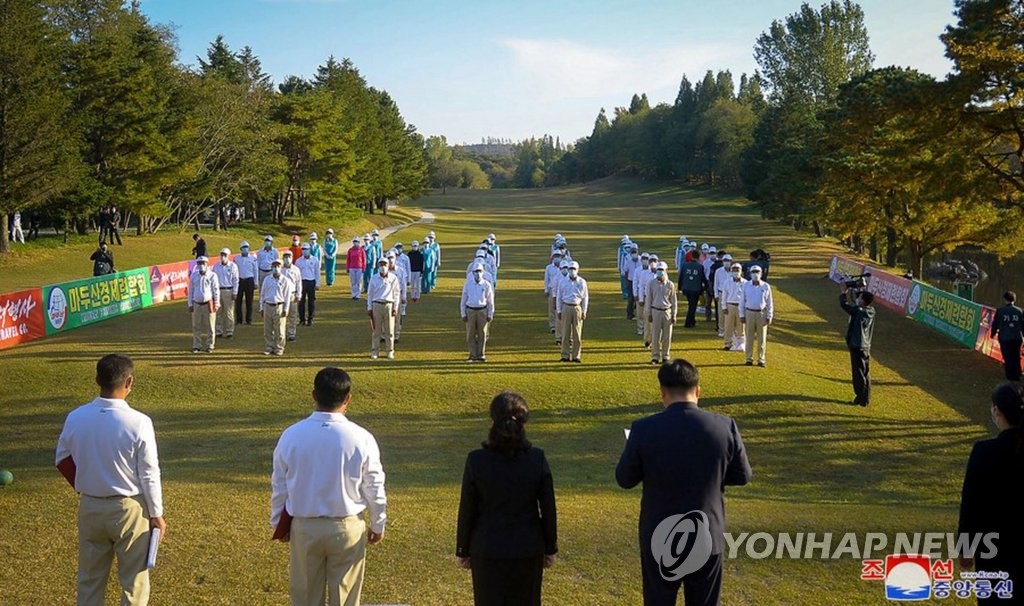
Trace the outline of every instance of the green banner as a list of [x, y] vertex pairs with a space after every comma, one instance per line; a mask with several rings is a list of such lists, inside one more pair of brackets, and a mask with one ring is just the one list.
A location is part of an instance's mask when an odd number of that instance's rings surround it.
[[51, 335], [94, 323], [153, 305], [149, 268], [140, 268], [127, 271], [43, 287], [43, 299], [46, 322], [46, 334]]
[[920, 282], [915, 281], [907, 301], [906, 314], [918, 321], [970, 348], [975, 348], [981, 316], [981, 305], [961, 298], [955, 295]]

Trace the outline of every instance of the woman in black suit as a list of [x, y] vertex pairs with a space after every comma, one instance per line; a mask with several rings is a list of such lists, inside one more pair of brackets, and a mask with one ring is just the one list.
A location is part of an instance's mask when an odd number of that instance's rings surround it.
[[552, 476], [543, 451], [533, 447], [526, 438], [524, 426], [530, 414], [523, 396], [512, 392], [502, 392], [490, 404], [490, 416], [493, 422], [487, 442], [468, 455], [463, 478], [458, 520], [456, 556], [460, 567], [471, 569], [475, 606], [532, 606], [541, 604], [542, 571], [553, 564], [557, 548], [556, 511]]
[[[964, 480], [960, 510], [959, 533], [966, 534], [998, 533], [995, 554], [989, 554], [983, 542], [973, 557], [960, 557], [960, 563], [965, 569], [975, 565], [979, 571], [1008, 573], [1014, 585], [1012, 599], [1000, 599], [994, 594], [988, 598], [979, 598], [979, 603], [1024, 604], [1024, 504], [1019, 487], [1024, 474], [1024, 437], [1020, 423], [1024, 417], [1024, 387], [1019, 383], [1008, 382], [1001, 385], [993, 392], [991, 413], [993, 421], [1000, 431], [997, 437], [976, 442], [968, 462]], [[994, 588], [999, 581], [994, 579], [990, 581]]]

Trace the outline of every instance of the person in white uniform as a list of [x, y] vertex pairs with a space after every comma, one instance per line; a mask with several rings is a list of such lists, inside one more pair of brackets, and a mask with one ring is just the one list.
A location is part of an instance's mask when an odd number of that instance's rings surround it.
[[201, 350], [211, 354], [215, 346], [215, 330], [216, 314], [220, 306], [220, 294], [219, 283], [216, 273], [209, 270], [208, 257], [202, 256], [196, 260], [195, 269], [189, 277], [188, 302], [188, 307], [192, 320], [192, 330], [193, 336], [192, 353], [197, 353]]
[[370, 280], [367, 293], [367, 310], [372, 330], [370, 359], [378, 359], [383, 342], [387, 359], [394, 359], [394, 328], [401, 302], [401, 289], [399, 281], [395, 274], [389, 271], [389, 261], [385, 258], [381, 258], [378, 262], [376, 271]]
[[286, 335], [286, 322], [294, 297], [295, 291], [293, 281], [282, 273], [282, 262], [279, 258], [271, 262], [271, 273], [264, 280], [260, 287], [259, 310], [264, 322], [265, 355], [283, 355], [285, 349]]
[[482, 264], [477, 264], [472, 268], [471, 277], [464, 285], [460, 305], [460, 313], [462, 320], [466, 325], [467, 344], [469, 352], [468, 362], [486, 362], [486, 345], [489, 334], [489, 326], [493, 319], [495, 307], [493, 285], [488, 281], [484, 279], [484, 268]]
[[768, 328], [773, 321], [774, 307], [772, 290], [769, 284], [761, 279], [762, 275], [762, 268], [758, 265], [752, 265], [749, 270], [751, 279], [742, 285], [739, 309], [741, 323], [745, 332], [745, 343], [746, 365], [750, 366], [754, 364], [755, 340], [757, 344], [758, 367], [766, 367], [766, 343]]
[[290, 596], [292, 605], [323, 605], [326, 601], [333, 606], [357, 606], [360, 602], [365, 569], [366, 544], [377, 545], [384, 539], [387, 517], [385, 476], [378, 444], [371, 433], [346, 417], [352, 398], [352, 384], [349, 375], [339, 368], [326, 367], [320, 370], [314, 379], [312, 397], [316, 407], [309, 417], [292, 425], [283, 432], [274, 450], [271, 483], [271, 524], [280, 540], [289, 542], [290, 551]]
[[723, 282], [721, 298], [722, 305], [724, 350], [729, 351], [745, 351], [745, 339], [743, 335], [739, 308], [741, 301], [742, 286], [747, 282], [742, 276], [742, 266], [738, 263], [732, 263], [729, 268], [729, 278]]
[[231, 251], [227, 247], [220, 250], [220, 262], [213, 266], [213, 271], [217, 276], [219, 283], [220, 295], [220, 307], [216, 315], [216, 327], [215, 336], [228, 338], [232, 338], [236, 321], [235, 312], [235, 303], [240, 285], [239, 270], [236, 264], [230, 260]]
[[80, 496], [77, 519], [78, 541], [77, 605], [82, 606], [103, 606], [112, 560], [117, 559], [122, 606], [147, 606], [150, 594], [150, 582], [146, 561], [151, 531], [156, 528], [164, 538], [168, 529], [164, 516], [160, 467], [153, 423], [148, 416], [130, 407], [125, 400], [132, 391], [134, 383], [134, 364], [127, 355], [109, 354], [100, 359], [96, 366], [96, 382], [99, 387], [99, 397], [73, 410], [67, 417], [57, 442], [55, 457], [57, 466]]
[[579, 265], [575, 260], [569, 263], [567, 278], [559, 286], [558, 307], [558, 318], [562, 321], [563, 339], [561, 351], [561, 361], [581, 363], [582, 332], [589, 305], [589, 294], [586, 280], [579, 276]]
[[302, 279], [301, 270], [294, 264], [293, 254], [291, 250], [285, 250], [282, 255], [282, 266], [281, 271], [284, 276], [292, 282], [293, 288], [293, 293], [292, 300], [289, 306], [286, 324], [286, 341], [297, 341], [297, 328], [299, 324], [299, 311], [302, 293]]

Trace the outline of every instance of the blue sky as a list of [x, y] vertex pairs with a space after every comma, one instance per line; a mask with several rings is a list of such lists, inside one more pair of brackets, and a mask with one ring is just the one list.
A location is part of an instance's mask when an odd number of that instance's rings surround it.
[[[627, 105], [633, 93], [645, 92], [653, 103], [674, 101], [682, 75], [698, 81], [707, 69], [731, 69], [738, 83], [740, 72], [752, 73], [756, 66], [752, 53], [755, 38], [772, 23], [799, 9], [800, 0], [467, 0], [142, 0], [143, 10], [154, 22], [173, 25], [178, 37], [181, 63], [192, 65], [219, 33], [234, 50], [250, 45], [276, 83], [293, 74], [308, 78], [329, 55], [350, 58], [371, 85], [389, 91], [409, 122], [425, 135], [446, 135], [450, 143], [474, 143], [486, 136], [517, 139], [548, 134], [569, 142], [589, 134], [599, 109]], [[877, 66], [896, 65], [914, 68], [941, 78], [952, 69], [938, 36], [952, 20], [953, 0], [861, 0]]]

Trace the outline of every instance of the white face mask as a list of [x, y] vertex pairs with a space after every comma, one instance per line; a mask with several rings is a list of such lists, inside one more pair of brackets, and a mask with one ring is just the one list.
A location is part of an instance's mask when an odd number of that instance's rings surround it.
[[381, 267], [378, 269], [379, 275], [384, 276], [386, 276], [389, 270], [385, 267]]
[[283, 263], [285, 267], [289, 267], [291, 264], [291, 258], [289, 257], [287, 257], [283, 259]]
[[761, 274], [757, 272], [751, 274], [751, 277], [752, 281], [756, 282], [760, 282], [761, 276]]
[[476, 282], [481, 282], [483, 278], [483, 273], [481, 272], [474, 272], [474, 278]]
[[741, 271], [739, 270], [735, 270], [731, 271], [731, 273], [734, 278], [739, 278], [741, 275]]
[[657, 270], [656, 272], [656, 276], [660, 279], [664, 278], [665, 274], [666, 273], [662, 270]]
[[228, 257], [226, 256], [221, 256], [221, 264], [226, 266], [228, 262]]
[[573, 278], [577, 277], [577, 270], [573, 269], [569, 269], [568, 272], [568, 277]]
[[274, 267], [272, 271], [274, 276], [276, 277], [280, 276], [281, 271], [280, 268], [281, 267]]
[[645, 260], [643, 260], [641, 264], [644, 269], [647, 269], [649, 265], [649, 261]]
[[631, 259], [635, 261], [638, 260], [639, 256], [636, 254], [631, 254]]

